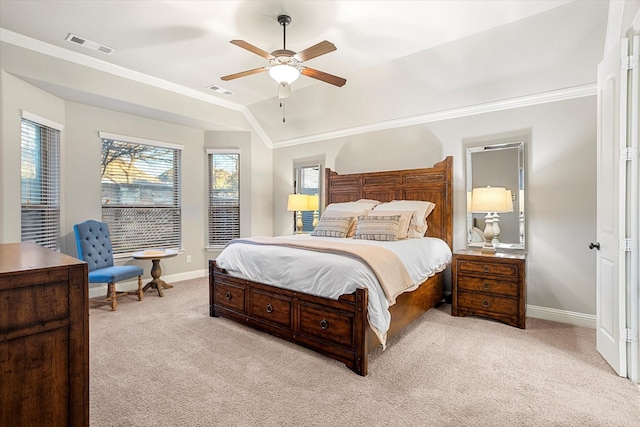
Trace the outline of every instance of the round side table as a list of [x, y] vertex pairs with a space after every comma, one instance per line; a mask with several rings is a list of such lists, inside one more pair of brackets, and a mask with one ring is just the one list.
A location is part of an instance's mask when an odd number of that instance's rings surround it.
[[162, 273], [160, 265], [160, 260], [166, 258], [175, 257], [178, 253], [174, 250], [167, 249], [165, 250], [153, 250], [141, 251], [133, 253], [132, 256], [135, 259], [150, 259], [152, 262], [151, 274], [152, 280], [143, 287], [143, 292], [150, 288], [157, 289], [160, 297], [163, 297], [162, 289], [172, 288], [174, 286], [167, 283], [160, 278]]

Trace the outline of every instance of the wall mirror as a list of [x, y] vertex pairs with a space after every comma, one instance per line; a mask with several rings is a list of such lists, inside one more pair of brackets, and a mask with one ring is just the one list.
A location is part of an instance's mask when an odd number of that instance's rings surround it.
[[513, 210], [509, 212], [494, 213], [494, 230], [499, 233], [493, 240], [494, 246], [498, 249], [525, 249], [525, 197], [524, 174], [524, 141], [497, 144], [466, 148], [466, 179], [467, 201], [467, 242], [469, 247], [476, 248], [482, 247], [484, 242], [485, 217], [488, 213], [474, 213], [470, 211], [472, 189], [482, 187], [503, 187], [510, 191]]

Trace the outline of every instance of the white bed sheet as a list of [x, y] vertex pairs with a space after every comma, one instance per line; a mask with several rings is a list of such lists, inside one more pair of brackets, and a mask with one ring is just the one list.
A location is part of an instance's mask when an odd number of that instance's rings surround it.
[[[244, 244], [229, 244], [216, 259], [217, 266], [226, 270], [232, 275], [258, 282], [329, 298], [335, 299], [344, 294], [350, 294], [360, 287], [366, 287], [369, 293], [368, 316], [370, 324], [384, 345], [391, 320], [388, 301], [375, 275], [367, 265], [359, 259], [339, 254], [329, 253], [279, 246]], [[444, 240], [429, 237], [406, 239], [393, 242], [386, 242], [363, 240], [349, 238], [341, 239], [303, 235], [280, 237], [284, 239], [304, 240], [306, 239], [336, 241], [357, 245], [374, 245], [383, 247], [392, 251], [401, 259], [414, 283], [418, 285], [438, 272], [443, 271], [452, 261], [452, 252]]]

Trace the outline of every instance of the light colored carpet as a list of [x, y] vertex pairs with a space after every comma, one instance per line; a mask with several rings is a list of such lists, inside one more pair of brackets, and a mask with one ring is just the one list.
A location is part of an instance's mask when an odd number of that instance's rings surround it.
[[640, 426], [640, 388], [631, 381], [618, 377], [596, 352], [594, 330], [530, 318], [524, 331], [485, 319], [451, 317], [449, 304], [429, 311], [390, 342], [386, 351], [373, 351], [367, 377], [359, 377], [342, 364], [295, 345], [224, 319], [209, 317], [207, 278], [175, 283], [161, 298], [149, 290], [141, 303], [133, 297], [121, 299], [116, 313], [104, 306], [90, 309], [90, 418], [92, 426], [540, 426]]

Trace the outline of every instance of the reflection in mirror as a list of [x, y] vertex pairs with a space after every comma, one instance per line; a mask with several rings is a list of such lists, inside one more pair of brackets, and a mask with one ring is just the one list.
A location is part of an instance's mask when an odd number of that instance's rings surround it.
[[[524, 141], [510, 143], [489, 145], [467, 148], [466, 153], [467, 226], [467, 236], [468, 246], [476, 248], [483, 247], [485, 240], [484, 232], [487, 222], [493, 229], [493, 245], [498, 249], [525, 249], [525, 216], [524, 203], [525, 199], [524, 176]], [[486, 213], [471, 213], [471, 196], [473, 189], [483, 187], [504, 187], [511, 195], [512, 208], [505, 212], [497, 213], [493, 212], [490, 219], [485, 222]]]

